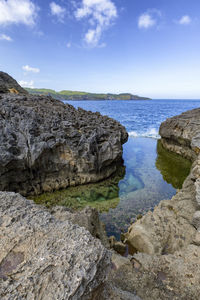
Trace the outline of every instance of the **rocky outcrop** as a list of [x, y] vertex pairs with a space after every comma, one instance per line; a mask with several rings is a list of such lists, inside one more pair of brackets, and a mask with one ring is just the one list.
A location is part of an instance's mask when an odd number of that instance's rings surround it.
[[[126, 235], [127, 243], [131, 246], [131, 250], [136, 253], [131, 260], [126, 260], [114, 275], [114, 281], [117, 281], [118, 285], [130, 292], [136, 292], [143, 300], [182, 299], [199, 300], [200, 288], [199, 284], [200, 278], [200, 176], [200, 155], [198, 155], [200, 148], [200, 109], [187, 112], [179, 116], [169, 119], [161, 125], [160, 131], [163, 146], [170, 150], [189, 158], [194, 161], [191, 170], [190, 174], [186, 179], [181, 190], [178, 190], [176, 195], [170, 200], [161, 201], [157, 207], [135, 223], [131, 225]], [[123, 279], [119, 279], [119, 273]]]
[[122, 144], [127, 141], [128, 135], [124, 127], [114, 120], [98, 113], [88, 112], [80, 108], [77, 110], [72, 106], [46, 96], [17, 95], [3, 94], [0, 97], [0, 190], [18, 192], [24, 195], [31, 195], [76, 185], [99, 181], [108, 177], [116, 171], [118, 167], [122, 162]]
[[159, 133], [161, 136], [161, 141], [164, 147], [169, 150], [177, 153], [191, 160], [195, 160], [200, 152], [200, 108], [185, 112], [178, 116], [173, 117], [167, 120], [161, 124]]
[[0, 94], [3, 93], [23, 94], [28, 94], [28, 92], [19, 85], [16, 80], [15, 80], [10, 76], [6, 73], [0, 71]]
[[9, 299], [40, 299], [44, 300], [65, 299], [79, 300], [84, 299], [91, 299], [98, 288], [103, 287], [110, 264], [110, 255], [98, 239], [93, 238], [91, 234], [84, 228], [74, 224], [68, 220], [69, 211], [65, 219], [63, 210], [62, 215], [62, 220], [57, 218], [43, 207], [39, 206], [17, 194], [13, 193], [0, 192], [0, 230], [1, 234], [0, 245], [0, 299], [4, 300]]

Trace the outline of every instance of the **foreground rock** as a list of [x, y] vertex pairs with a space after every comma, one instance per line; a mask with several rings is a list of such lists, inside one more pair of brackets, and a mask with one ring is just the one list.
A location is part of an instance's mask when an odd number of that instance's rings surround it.
[[[110, 263], [110, 254], [102, 245], [99, 239], [94, 239], [88, 231], [82, 227], [73, 224], [68, 220], [59, 220], [42, 207], [35, 204], [31, 201], [27, 200], [18, 194], [10, 193], [0, 192], [0, 230], [1, 234], [0, 245], [0, 299], [4, 300], [9, 299], [40, 299], [44, 300], [65, 299], [91, 299], [98, 288], [103, 286], [108, 270]], [[62, 215], [64, 219], [64, 211]]]
[[[139, 296], [144, 300], [151, 299], [151, 300], [174, 299], [183, 299], [198, 300], [200, 293], [200, 190], [200, 155], [198, 155], [200, 148], [199, 138], [200, 130], [200, 109], [187, 112], [179, 116], [169, 119], [161, 125], [160, 132], [162, 139], [163, 146], [194, 161], [191, 170], [190, 174], [185, 181], [181, 190], [170, 200], [161, 201], [157, 207], [135, 223], [131, 225], [126, 236], [127, 242], [131, 247], [132, 251], [142, 252], [134, 255], [133, 259], [123, 263], [115, 275], [113, 280], [118, 282], [118, 286], [123, 286], [123, 288], [130, 292], [136, 291]], [[119, 281], [119, 273], [121, 277]]]
[[0, 96], [0, 190], [19, 192], [23, 195], [38, 194], [45, 192], [76, 185], [99, 181], [108, 177], [115, 172], [122, 161], [122, 144], [126, 142], [128, 135], [124, 127], [114, 120], [98, 113], [88, 112], [82, 109], [77, 110], [72, 106], [46, 96], [16, 95], [12, 95], [7, 93]]

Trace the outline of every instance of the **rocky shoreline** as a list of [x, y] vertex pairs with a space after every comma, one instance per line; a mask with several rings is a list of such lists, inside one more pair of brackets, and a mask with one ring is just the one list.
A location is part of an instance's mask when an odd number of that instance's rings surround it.
[[[111, 250], [102, 224], [99, 220], [97, 212], [89, 207], [80, 212], [74, 212], [62, 207], [48, 209], [31, 201], [16, 193], [7, 191], [18, 191], [25, 195], [35, 194], [71, 185], [100, 180], [107, 177], [114, 172], [121, 161], [122, 143], [126, 141], [127, 134], [123, 126], [111, 119], [100, 115], [75, 109], [49, 97], [31, 96], [20, 90], [15, 82], [11, 80], [11, 85], [2, 88], [2, 80], [0, 80], [0, 137], [1, 143], [0, 160], [1, 172], [0, 191], [0, 299], [5, 300], [31, 299], [46, 300], [59, 300], [63, 299], [80, 300], [158, 300], [168, 299], [198, 300], [200, 292], [200, 153], [200, 109], [187, 112], [179, 116], [169, 119], [161, 125], [160, 130], [162, 146], [192, 160], [193, 164], [191, 170], [182, 187], [172, 199], [162, 201], [154, 210], [132, 224], [123, 239], [130, 247], [133, 255], [124, 258]], [[65, 181], [66, 173], [69, 180]]]
[[[186, 179], [181, 190], [177, 190], [177, 194], [170, 200], [161, 201], [159, 205], [153, 211], [148, 213], [130, 227], [126, 235], [127, 243], [137, 252], [132, 259], [133, 267], [131, 265], [120, 267], [123, 274], [123, 283], [119, 284], [126, 286], [129, 291], [135, 290], [140, 297], [144, 300], [151, 299], [186, 299], [199, 300], [200, 288], [199, 284], [200, 278], [200, 201], [200, 158], [199, 154], [200, 146], [200, 109], [196, 109], [170, 119], [161, 124], [160, 131], [162, 145], [166, 148], [192, 160], [193, 163], [190, 174]], [[129, 276], [125, 275], [129, 270]]]

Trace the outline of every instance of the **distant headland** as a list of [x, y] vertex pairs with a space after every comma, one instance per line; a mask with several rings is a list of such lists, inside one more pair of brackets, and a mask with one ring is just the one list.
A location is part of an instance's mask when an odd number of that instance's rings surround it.
[[69, 100], [151, 100], [150, 98], [137, 96], [130, 93], [113, 94], [109, 93], [105, 94], [101, 93], [90, 93], [77, 91], [73, 91], [65, 90], [58, 92], [54, 90], [50, 89], [41, 89], [25, 88], [30, 94], [49, 95], [56, 99]]

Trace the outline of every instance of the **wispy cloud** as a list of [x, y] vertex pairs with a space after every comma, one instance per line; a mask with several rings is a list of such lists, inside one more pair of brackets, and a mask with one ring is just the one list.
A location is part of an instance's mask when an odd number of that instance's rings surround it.
[[13, 41], [11, 37], [5, 34], [0, 34], [0, 40], [2, 40], [9, 41], [9, 42]]
[[4, 1], [6, 0], [0, 0], [0, 25], [4, 25], [15, 24], [21, 23], [30, 26], [35, 24], [35, 21], [37, 14], [38, 7], [31, 1], [29, 0], [10, 0]]
[[27, 72], [38, 73], [40, 72], [40, 69], [38, 68], [28, 66], [30, 65], [26, 65], [22, 67], [23, 70]]
[[63, 7], [54, 2], [51, 2], [50, 5], [51, 14], [54, 16], [55, 16], [59, 19], [58, 20], [62, 22], [64, 18], [66, 11], [67, 10]]
[[19, 84], [23, 87], [35, 88], [34, 87], [34, 81], [33, 80], [29, 81], [26, 81], [23, 80], [19, 81]]
[[71, 48], [71, 42], [68, 42], [66, 46], [68, 47], [66, 48]]
[[190, 16], [186, 15], [182, 16], [178, 22], [180, 25], [186, 25], [190, 24], [192, 20], [191, 20]]
[[84, 18], [88, 18], [89, 22], [91, 26], [85, 35], [84, 40], [89, 46], [94, 47], [98, 46], [99, 41], [102, 35], [103, 31], [109, 27], [114, 19], [116, 19], [117, 15], [117, 9], [114, 3], [110, 0], [82, 0], [82, 5], [75, 12], [75, 17], [79, 20], [83, 19]]
[[158, 24], [158, 20], [161, 16], [161, 12], [159, 10], [153, 9], [142, 14], [138, 19], [138, 26], [141, 30], [142, 28], [147, 29], [153, 27]]

